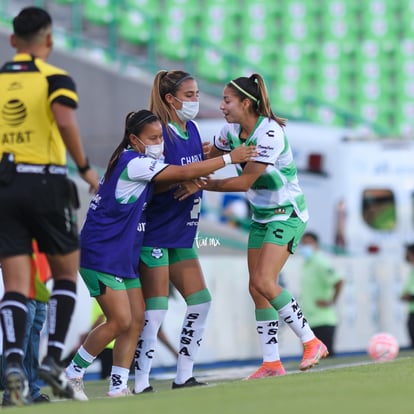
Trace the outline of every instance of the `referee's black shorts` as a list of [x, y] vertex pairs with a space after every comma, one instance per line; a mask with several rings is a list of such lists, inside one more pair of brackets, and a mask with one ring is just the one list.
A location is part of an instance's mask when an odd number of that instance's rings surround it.
[[72, 182], [64, 175], [42, 174], [22, 174], [16, 173], [10, 184], [0, 186], [0, 258], [32, 253], [32, 238], [36, 239], [40, 250], [47, 254], [67, 254], [79, 249], [79, 244], [76, 211], [74, 207], [74, 193], [75, 189]]

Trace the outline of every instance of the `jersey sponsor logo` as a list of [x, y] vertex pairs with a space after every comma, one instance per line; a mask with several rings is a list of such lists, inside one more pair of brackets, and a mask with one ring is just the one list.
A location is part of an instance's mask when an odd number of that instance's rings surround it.
[[67, 168], [63, 166], [58, 166], [50, 165], [48, 168], [49, 173], [53, 174], [66, 175], [67, 173]]
[[196, 154], [194, 155], [183, 157], [181, 157], [181, 165], [183, 165], [190, 164], [194, 162], [198, 162], [202, 161], [202, 155], [200, 154]]
[[158, 162], [157, 158], [156, 160], [155, 158], [151, 163], [149, 167], [149, 170], [153, 172], [155, 171], [155, 168]]
[[6, 144], [23, 144], [30, 143], [32, 131], [28, 130], [26, 131], [10, 132], [6, 132], [2, 135], [2, 139], [1, 140], [3, 145]]
[[273, 235], [278, 239], [282, 239], [283, 237], [284, 230], [282, 229], [275, 229], [277, 230], [273, 231]]
[[200, 347], [201, 338], [197, 341], [195, 338], [195, 330], [194, 323], [199, 319], [200, 315], [199, 313], [191, 313], [188, 314], [181, 331], [180, 348], [179, 353], [180, 355], [191, 356], [189, 346], [195, 341]]
[[9, 85], [8, 90], [11, 91], [21, 89], [22, 89], [22, 84], [19, 82], [13, 82]]
[[259, 156], [263, 158], [267, 158], [270, 156], [269, 153], [270, 152], [274, 150], [274, 148], [270, 146], [264, 146], [259, 144], [257, 147], [257, 149]]
[[270, 137], [274, 137], [275, 135], [275, 131], [273, 130], [269, 130], [266, 132], [266, 136], [267, 135]]
[[270, 145], [264, 146], [259, 144], [258, 147], [259, 150], [274, 150], [274, 147], [268, 146]]
[[[1, 110], [1, 117], [5, 124], [9, 126], [14, 128], [20, 126], [24, 122], [27, 117], [27, 111], [26, 107], [22, 101], [16, 99], [12, 99], [5, 104]], [[8, 144], [25, 144], [30, 142], [33, 131], [29, 130], [21, 130], [17, 131], [5, 131], [2, 136], [1, 140], [3, 145]]]
[[102, 198], [98, 192], [93, 198], [90, 203], [90, 209], [92, 210], [96, 210], [96, 209], [99, 205]]
[[198, 197], [194, 199], [194, 203], [191, 211], [190, 212], [190, 218], [193, 220], [198, 220], [201, 208], [201, 197]]
[[45, 174], [46, 172], [46, 166], [42, 165], [31, 165], [17, 164], [16, 167], [16, 171], [19, 173], [28, 173], [41, 174]]
[[161, 248], [153, 248], [151, 252], [151, 256], [155, 258], [155, 259], [159, 259], [163, 257], [164, 254]]
[[13, 127], [19, 126], [23, 123], [27, 116], [27, 111], [26, 107], [23, 102], [17, 99], [12, 99], [5, 104], [2, 109], [2, 117], [6, 124]]

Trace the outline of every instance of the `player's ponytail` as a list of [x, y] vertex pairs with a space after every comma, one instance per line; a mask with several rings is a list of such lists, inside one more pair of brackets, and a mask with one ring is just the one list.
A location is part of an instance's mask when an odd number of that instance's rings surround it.
[[258, 108], [258, 113], [263, 116], [265, 116], [274, 120], [282, 127], [286, 126], [287, 119], [282, 118], [277, 116], [273, 113], [267, 88], [264, 80], [260, 74], [254, 73], [248, 78], [253, 82], [257, 84], [258, 93], [259, 97], [259, 101], [257, 106]]
[[172, 71], [161, 70], [156, 75], [154, 79], [150, 95], [149, 108], [150, 111], [157, 115], [162, 125], [165, 129], [170, 137], [171, 138], [169, 123], [174, 117], [174, 110], [164, 97], [168, 94], [175, 95], [181, 84], [188, 79], [194, 79], [189, 73], [181, 70], [170, 70]]

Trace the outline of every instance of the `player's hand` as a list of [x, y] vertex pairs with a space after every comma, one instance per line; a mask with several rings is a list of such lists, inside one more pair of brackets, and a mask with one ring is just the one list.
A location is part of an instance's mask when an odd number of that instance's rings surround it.
[[99, 178], [97, 173], [94, 169], [90, 168], [82, 174], [80, 174], [81, 178], [86, 182], [89, 184], [89, 193], [92, 194], [96, 194], [98, 190], [99, 186]]
[[210, 153], [212, 146], [210, 142], [204, 142], [202, 143], [204, 159], [209, 159], [210, 157]]
[[243, 144], [239, 146], [229, 153], [231, 157], [233, 165], [234, 164], [238, 164], [247, 162], [253, 160], [258, 154], [256, 150], [256, 146], [246, 146], [243, 142]]
[[177, 187], [176, 191], [174, 193], [174, 198], [180, 200], [178, 201], [183, 201], [191, 195], [202, 189], [205, 185], [205, 180], [201, 178], [197, 178], [199, 179], [194, 179], [190, 181], [186, 181], [179, 184]]

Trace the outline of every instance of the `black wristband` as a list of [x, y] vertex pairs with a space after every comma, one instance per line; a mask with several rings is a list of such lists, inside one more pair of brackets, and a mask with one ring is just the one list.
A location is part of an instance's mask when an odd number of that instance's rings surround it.
[[86, 158], [86, 163], [85, 165], [81, 167], [82, 166], [77, 165], [77, 169], [80, 174], [83, 174], [91, 168], [89, 162], [88, 158]]

